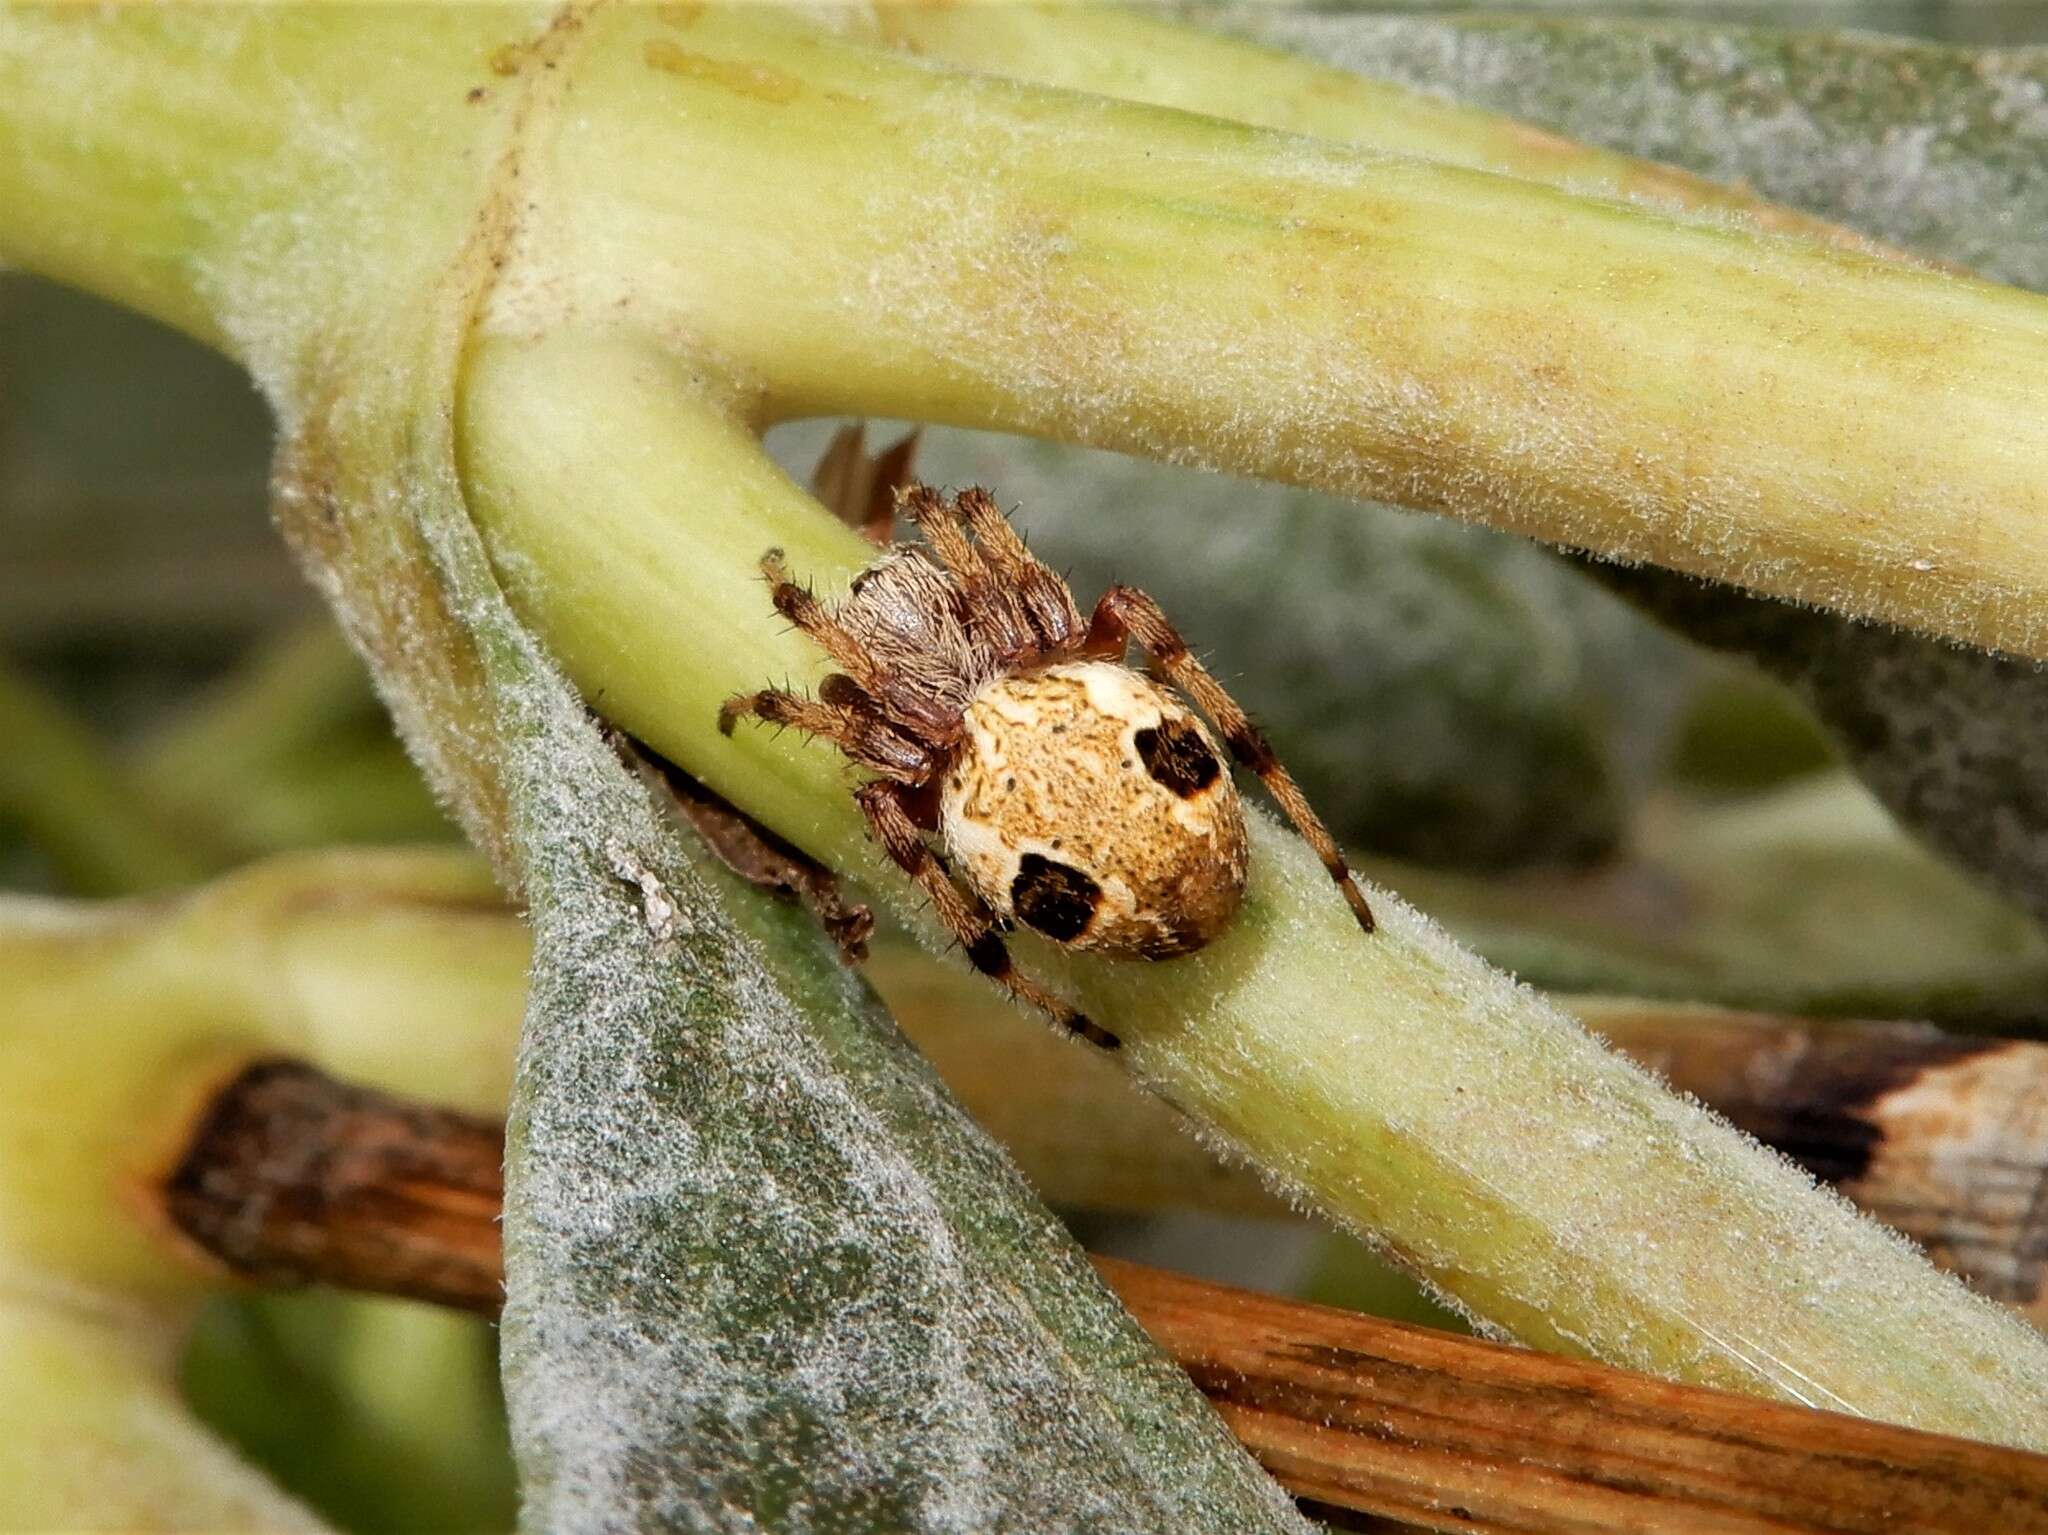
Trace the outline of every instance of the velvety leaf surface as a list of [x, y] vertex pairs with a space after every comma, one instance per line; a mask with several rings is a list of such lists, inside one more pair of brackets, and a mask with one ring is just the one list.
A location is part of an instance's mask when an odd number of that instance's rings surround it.
[[[538, 861], [537, 970], [509, 1154], [524, 1173], [508, 1217], [507, 1377], [534, 1529], [766, 1528], [787, 1530], [1270, 1529], [1294, 1527], [1294, 1514], [1095, 1281], [1085, 1261], [802, 913], [779, 909], [698, 861], [667, 858], [633, 890], [571, 853]], [[616, 846], [639, 848], [652, 826], [619, 803]]]

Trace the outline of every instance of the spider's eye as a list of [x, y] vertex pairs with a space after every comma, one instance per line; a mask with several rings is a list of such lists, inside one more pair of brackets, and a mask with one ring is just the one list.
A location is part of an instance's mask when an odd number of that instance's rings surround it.
[[1018, 917], [1034, 929], [1059, 942], [1069, 942], [1083, 934], [1092, 920], [1102, 897], [1098, 882], [1072, 866], [1031, 853], [1024, 854], [1011, 888], [1011, 902]]
[[1217, 780], [1221, 770], [1213, 752], [1204, 741], [1197, 727], [1187, 719], [1167, 718], [1158, 725], [1137, 731], [1134, 744], [1151, 777], [1181, 798], [1191, 798]]

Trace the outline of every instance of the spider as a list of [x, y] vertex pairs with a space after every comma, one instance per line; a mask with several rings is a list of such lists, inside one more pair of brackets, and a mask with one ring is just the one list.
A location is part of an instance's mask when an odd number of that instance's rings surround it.
[[[1237, 913], [1246, 880], [1248, 846], [1241, 802], [1207, 727], [1171, 690], [1121, 664], [1132, 642], [1149, 655], [1155, 670], [1209, 716], [1236, 758], [1257, 775], [1335, 880], [1366, 933], [1375, 920], [1337, 845], [1245, 712], [1196, 659], [1153, 599], [1130, 586], [1111, 586], [1084, 623], [1066, 582], [1033, 556], [986, 491], [970, 487], [951, 498], [915, 483], [898, 494], [927, 547], [894, 544], [853, 581], [845, 600], [830, 608], [787, 576], [779, 550], [762, 560], [776, 610], [813, 638], [842, 670], [825, 678], [815, 698], [772, 689], [727, 699], [718, 720], [726, 735], [744, 715], [826, 737], [873, 776], [853, 792], [874, 837], [924, 892], [975, 968], [1086, 1039], [1112, 1050], [1120, 1041], [1016, 969], [1001, 935], [1019, 922], [1064, 946], [1122, 958], [1166, 959], [1195, 951], [1219, 934]], [[937, 832], [964, 876], [964, 890], [926, 839]]]

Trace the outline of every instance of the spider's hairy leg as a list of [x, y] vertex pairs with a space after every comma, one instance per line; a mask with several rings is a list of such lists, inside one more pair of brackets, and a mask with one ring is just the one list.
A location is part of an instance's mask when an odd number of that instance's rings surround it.
[[971, 597], [989, 585], [991, 571], [969, 539], [953, 504], [931, 486], [913, 482], [897, 492], [899, 506], [919, 529], [925, 542]]
[[903, 510], [919, 529], [925, 542], [959, 586], [965, 598], [963, 618], [970, 632], [986, 642], [1001, 656], [1016, 657], [1036, 650], [1041, 642], [1019, 591], [1004, 579], [969, 538], [957, 505], [932, 487], [913, 483], [899, 495]]
[[960, 889], [919, 831], [905, 807], [903, 787], [883, 780], [861, 786], [855, 797], [871, 829], [890, 857], [929, 897], [940, 920], [962, 945], [972, 965], [1020, 1000], [1039, 1009], [1072, 1032], [1105, 1049], [1119, 1049], [1120, 1041], [1059, 998], [1018, 972], [990, 914], [979, 900]]
[[869, 907], [845, 901], [831, 873], [739, 810], [643, 742], [607, 725], [604, 734], [617, 756], [680, 818], [688, 822], [720, 863], [758, 890], [799, 902], [815, 916], [849, 965], [865, 961], [874, 924]]
[[882, 720], [865, 693], [850, 679], [836, 675], [827, 678], [818, 700], [777, 689], [733, 696], [721, 705], [718, 722], [721, 733], [729, 736], [740, 717], [753, 716], [778, 726], [789, 726], [832, 741], [852, 760], [895, 781], [920, 782], [931, 773], [930, 753]]
[[780, 549], [771, 549], [763, 556], [759, 567], [771, 587], [774, 609], [819, 644], [833, 660], [864, 685], [875, 681], [875, 665], [863, 644], [839, 622], [810, 589], [789, 579]]
[[1081, 620], [1071, 592], [1063, 578], [1033, 555], [987, 491], [977, 486], [961, 490], [955, 498], [958, 514], [965, 520], [985, 558], [1001, 580], [1018, 594], [1046, 650], [1064, 648], [1081, 633]]
[[1166, 677], [1210, 717], [1232, 754], [1258, 777], [1337, 884], [1364, 932], [1374, 932], [1376, 923], [1368, 903], [1337, 844], [1268, 743], [1234, 699], [1192, 653], [1157, 603], [1141, 590], [1121, 585], [1109, 588], [1097, 602], [1085, 644], [1090, 653], [1121, 655], [1126, 642], [1134, 642], [1147, 653]]

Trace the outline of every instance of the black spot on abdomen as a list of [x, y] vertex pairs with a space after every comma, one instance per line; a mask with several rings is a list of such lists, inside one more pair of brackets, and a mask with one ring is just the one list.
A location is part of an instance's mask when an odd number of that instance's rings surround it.
[[1101, 901], [1101, 887], [1090, 877], [1072, 866], [1031, 853], [1024, 855], [1011, 887], [1011, 901], [1018, 917], [1030, 927], [1061, 943], [1070, 942], [1086, 931]]
[[1135, 743], [1140, 757], [1153, 778], [1181, 798], [1189, 798], [1211, 785], [1221, 774], [1220, 764], [1194, 724], [1186, 719], [1169, 719], [1135, 733]]

